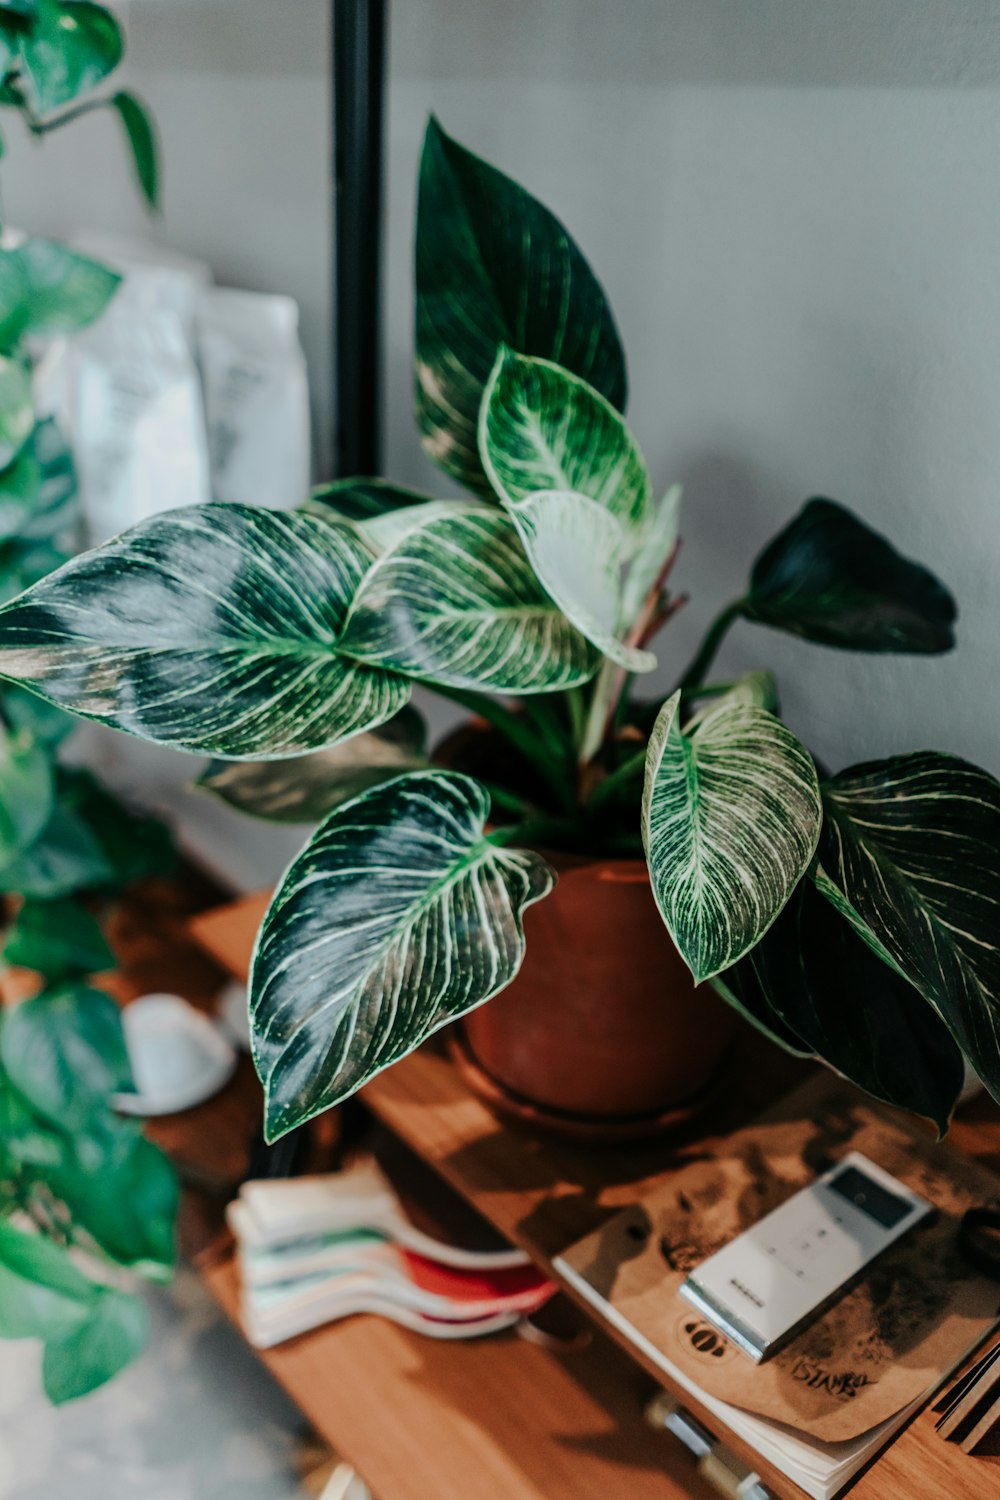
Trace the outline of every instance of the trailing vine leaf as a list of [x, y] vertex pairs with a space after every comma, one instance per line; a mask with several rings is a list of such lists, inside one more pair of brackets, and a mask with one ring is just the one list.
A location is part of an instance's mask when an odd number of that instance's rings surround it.
[[53, 805], [53, 784], [49, 760], [44, 750], [27, 731], [21, 729], [0, 734], [0, 867], [14, 859], [31, 845], [47, 822]]
[[120, 27], [108, 10], [87, 0], [37, 0], [37, 10], [31, 25], [22, 35], [20, 49], [22, 75], [28, 96], [37, 114], [44, 116], [94, 88], [117, 67], [123, 56], [124, 44]]
[[584, 495], [567, 491], [541, 490], [508, 508], [536, 576], [566, 618], [602, 653], [631, 672], [647, 672], [656, 666], [656, 657], [644, 650], [627, 646], [620, 638], [623, 560], [627, 550], [623, 530], [615, 515]]
[[59, 1161], [46, 1170], [46, 1179], [53, 1194], [67, 1206], [76, 1224], [84, 1229], [106, 1255], [154, 1280], [167, 1280], [176, 1260], [176, 1219], [180, 1193], [176, 1176], [168, 1157], [136, 1130], [134, 1122], [114, 1120], [112, 1127], [105, 1121], [99, 1131], [83, 1136], [63, 1136]]
[[91, 258], [55, 241], [43, 239], [27, 239], [13, 252], [23, 268], [26, 295], [23, 303], [24, 331], [43, 336], [72, 333], [90, 324], [102, 313], [121, 282], [121, 276]]
[[934, 1007], [991, 1091], [1000, 1096], [1000, 785], [991, 775], [957, 757], [933, 752], [920, 752], [852, 767], [824, 784], [825, 823], [820, 846], [821, 869], [842, 895], [840, 908], [870, 947], [886, 957]]
[[764, 551], [755, 563], [743, 611], [747, 618], [826, 645], [872, 652], [940, 653], [954, 647], [955, 603], [950, 593], [928, 569], [900, 555], [890, 542], [836, 502], [813, 498]]
[[99, 1289], [84, 1321], [46, 1340], [42, 1365], [43, 1383], [47, 1395], [54, 1405], [83, 1396], [107, 1382], [137, 1356], [145, 1345], [148, 1329], [148, 1314], [144, 1303], [132, 1294], [109, 1287]]
[[625, 359], [612, 315], [602, 290], [579, 250], [559, 221], [517, 183], [451, 140], [432, 117], [427, 129], [420, 168], [416, 247], [416, 395], [418, 420], [426, 451], [446, 472], [472, 489], [489, 493], [477, 446], [477, 425], [481, 395], [502, 343], [524, 354], [551, 359], [589, 382], [618, 409], [624, 409], [626, 392]]
[[0, 1058], [8, 1078], [34, 1111], [60, 1131], [83, 1135], [107, 1114], [110, 1094], [132, 1090], [132, 1075], [122, 1030], [119, 1008], [106, 994], [78, 983], [45, 992], [18, 1005], [5, 1016], [0, 1038]]
[[639, 531], [648, 522], [652, 508], [650, 481], [642, 455], [618, 411], [599, 392], [578, 377], [550, 361], [524, 357], [503, 346], [483, 394], [479, 428], [479, 448], [484, 469], [497, 495], [510, 506], [538, 491], [563, 491], [583, 494], [608, 510], [627, 530]]
[[523, 956], [522, 909], [549, 893], [556, 877], [536, 854], [498, 847], [484, 833], [490, 798], [474, 780], [458, 774], [429, 771], [399, 778], [367, 792], [332, 813], [288, 871], [271, 904], [259, 934], [249, 983], [254, 1059], [265, 1089], [267, 1137], [272, 1140], [354, 1092], [367, 1080], [418, 1046], [428, 1035], [501, 991], [516, 974]]
[[129, 91], [118, 91], [109, 101], [109, 106], [117, 112], [124, 128], [135, 168], [136, 178], [146, 201], [151, 208], [157, 209], [159, 199], [159, 155], [155, 128], [147, 110], [140, 99]]
[[345, 660], [337, 647], [349, 606], [371, 557], [347, 527], [331, 527], [311, 517], [234, 504], [212, 504], [157, 515], [99, 548], [75, 558], [0, 611], [0, 674], [30, 687], [60, 706], [158, 743], [229, 758], [275, 758], [324, 747], [387, 720], [407, 702], [411, 685], [399, 676]]
[[53, 1339], [85, 1322], [97, 1296], [94, 1286], [75, 1265], [65, 1249], [41, 1235], [23, 1232], [0, 1218], [0, 1337], [13, 1339], [28, 1338]]
[[13, 462], [0, 473], [0, 543], [16, 538], [50, 543], [71, 521], [69, 507], [77, 492], [76, 475], [71, 455], [54, 419], [48, 418], [36, 424], [29, 438]]
[[18, 359], [0, 356], [0, 470], [5, 469], [14, 459], [28, 438], [34, 426], [34, 418], [30, 375], [25, 365]]
[[428, 768], [428, 761], [424, 752], [424, 727], [419, 714], [409, 706], [377, 730], [361, 734], [343, 744], [308, 756], [269, 762], [212, 762], [195, 783], [242, 812], [273, 821], [304, 824], [316, 823], [334, 809], [369, 788], [404, 773]]
[[681, 732], [677, 719], [679, 692], [663, 705], [650, 738], [643, 803], [643, 834], [654, 895], [666, 925], [697, 983], [731, 966], [758, 942], [774, 921], [813, 858], [823, 811], [815, 768], [807, 752], [781, 722], [761, 708], [747, 704], [723, 704], [701, 722], [689, 737]]
[[496, 509], [464, 507], [456, 513], [434, 513], [426, 523], [409, 530], [371, 569], [355, 597], [340, 644], [343, 651], [363, 663], [454, 686], [514, 693], [533, 693], [574, 686], [594, 676], [598, 655], [564, 617], [540, 585], [526, 559], [511, 519]]
[[791, 1050], [820, 1057], [841, 1074], [884, 1102], [924, 1114], [944, 1134], [964, 1080], [964, 1061], [946, 1026], [914, 987], [885, 964], [808, 878], [802, 881], [763, 940], [733, 968], [719, 976], [737, 1007], [776, 1039]]
[[115, 967], [115, 958], [95, 917], [77, 901], [65, 897], [46, 901], [30, 898], [26, 899], [8, 929], [2, 956], [7, 963], [36, 971], [51, 983], [68, 977], [98, 973]]

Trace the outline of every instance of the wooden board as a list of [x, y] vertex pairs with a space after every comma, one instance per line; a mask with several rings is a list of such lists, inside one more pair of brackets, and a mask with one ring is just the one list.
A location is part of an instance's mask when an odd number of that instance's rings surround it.
[[[711, 1500], [717, 1493], [698, 1475], [693, 1459], [671, 1435], [652, 1431], [642, 1417], [643, 1402], [653, 1388], [630, 1361], [599, 1337], [588, 1349], [557, 1355], [509, 1334], [464, 1344], [423, 1339], [379, 1318], [356, 1317], [257, 1354], [325, 1438], [362, 1474], [378, 1500], [626, 1500]], [[233, 1259], [203, 1266], [206, 1284], [238, 1324], [238, 1276]]]

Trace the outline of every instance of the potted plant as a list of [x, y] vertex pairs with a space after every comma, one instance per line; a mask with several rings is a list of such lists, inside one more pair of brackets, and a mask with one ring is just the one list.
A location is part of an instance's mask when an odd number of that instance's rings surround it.
[[[152, 820], [138, 821], [86, 771], [60, 763], [57, 749], [74, 721], [43, 700], [7, 682], [0, 691], [0, 938], [6, 1000], [15, 985], [8, 969], [23, 970], [16, 988], [34, 990], [0, 1015], [0, 1337], [42, 1339], [44, 1388], [55, 1403], [85, 1394], [117, 1373], [144, 1345], [146, 1304], [122, 1283], [122, 1267], [163, 1281], [173, 1265], [177, 1183], [168, 1159], [112, 1107], [113, 1094], [133, 1086], [117, 1003], [91, 979], [116, 963], [103, 931], [114, 893], [171, 862], [167, 830]], [[64, 336], [94, 321], [114, 294], [120, 279], [105, 267], [52, 240], [6, 238], [0, 251], [0, 598], [9, 599], [68, 558], [74, 538], [76, 482], [72, 456], [54, 420], [35, 416], [31, 359], [52, 335]], [[152, 129], [140, 102], [125, 91], [97, 98], [90, 93], [120, 62], [124, 44], [119, 24], [103, 6], [71, 0], [0, 0], [0, 104], [16, 112], [33, 136], [44, 136], [92, 109], [111, 107], [124, 123], [142, 190], [156, 202], [156, 152]]]
[[[207, 779], [223, 796], [270, 816], [323, 820], [277, 889], [257, 939], [250, 994], [254, 1049], [272, 1139], [342, 1099], [447, 1023], [466, 1016], [476, 1050], [490, 1037], [476, 1021], [528, 984], [526, 1010], [552, 1029], [545, 1060], [549, 1075], [580, 1067], [575, 1044], [603, 1033], [593, 1007], [665, 1065], [704, 1028], [703, 1076], [724, 1042], [714, 992], [784, 1046], [825, 1060], [880, 1098], [924, 1113], [945, 1129], [962, 1081], [964, 1053], [999, 1095], [997, 914], [1000, 895], [1000, 785], [981, 769], [935, 751], [903, 755], [826, 774], [779, 718], [773, 681], [765, 671], [726, 685], [707, 680], [722, 635], [744, 619], [828, 646], [879, 652], [939, 653], [952, 647], [955, 606], [943, 584], [837, 503], [811, 500], [754, 562], [745, 594], [723, 610], [689, 668], [661, 699], [640, 695], [655, 636], [677, 605], [668, 588], [679, 523], [676, 487], [657, 504], [645, 462], [624, 420], [625, 361], [608, 301], [569, 234], [534, 198], [430, 124], [421, 165], [417, 244], [416, 399], [425, 448], [471, 497], [438, 501], [368, 478], [321, 489], [295, 514], [216, 504], [162, 515], [62, 567], [0, 610], [0, 672], [58, 705], [160, 743], [216, 757]], [[409, 697], [418, 682], [463, 705], [490, 732], [465, 736], [480, 775], [427, 762]], [[574, 1030], [573, 956], [596, 936], [606, 956], [587, 1018]], [[674, 1058], [673, 1099], [645, 1078], [642, 1101], [616, 1073], [612, 1112], [653, 1115], [702, 1078], [679, 1082]], [[645, 1011], [629, 1021], [636, 970]], [[576, 877], [597, 865], [588, 896]]]

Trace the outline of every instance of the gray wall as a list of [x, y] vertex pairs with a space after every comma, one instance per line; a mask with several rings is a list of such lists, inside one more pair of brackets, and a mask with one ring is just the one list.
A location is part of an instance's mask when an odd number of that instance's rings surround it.
[[[545, 0], [397, 0], [392, 21], [387, 282], [387, 470], [402, 481], [446, 488], [420, 456], [410, 417], [411, 247], [414, 173], [424, 117], [432, 107], [450, 131], [522, 180], [566, 220], [602, 277], [618, 315], [631, 361], [632, 419], [659, 487], [681, 478], [686, 486], [685, 548], [676, 579], [693, 600], [661, 644], [665, 684], [719, 605], [739, 590], [754, 552], [810, 494], [825, 493], [848, 503], [941, 573], [962, 604], [960, 649], [943, 660], [847, 658], [745, 626], [735, 635], [724, 666], [771, 665], [779, 671], [789, 720], [832, 765], [919, 745], [960, 751], [1000, 772], [1000, 712], [995, 695], [1000, 535], [1000, 6], [983, 0]], [[300, 299], [322, 433], [328, 438], [327, 4], [315, 0], [133, 0], [130, 17], [134, 76], [161, 118], [168, 168], [164, 242], [210, 256], [226, 279], [290, 292]], [[81, 127], [38, 159], [16, 140], [3, 171], [9, 217], [37, 229], [138, 224], [109, 121]]]

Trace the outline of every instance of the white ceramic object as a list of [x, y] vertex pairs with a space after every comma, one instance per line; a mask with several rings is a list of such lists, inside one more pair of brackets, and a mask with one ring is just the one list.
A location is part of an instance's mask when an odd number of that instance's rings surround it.
[[123, 1026], [136, 1092], [115, 1094], [113, 1104], [121, 1112], [144, 1116], [169, 1114], [185, 1110], [211, 1097], [231, 1078], [238, 1057], [233, 1046], [209, 1018], [177, 995], [163, 993], [143, 996], [123, 1009]]

